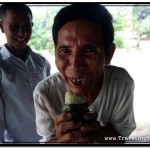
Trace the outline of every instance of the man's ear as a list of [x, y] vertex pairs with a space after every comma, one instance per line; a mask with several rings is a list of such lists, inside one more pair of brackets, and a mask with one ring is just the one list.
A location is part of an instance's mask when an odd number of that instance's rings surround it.
[[0, 19], [0, 28], [2, 33], [4, 33], [2, 22]]
[[110, 64], [112, 58], [114, 54], [116, 47], [114, 43], [112, 43], [108, 54], [107, 55], [105, 59], [105, 63], [106, 65]]

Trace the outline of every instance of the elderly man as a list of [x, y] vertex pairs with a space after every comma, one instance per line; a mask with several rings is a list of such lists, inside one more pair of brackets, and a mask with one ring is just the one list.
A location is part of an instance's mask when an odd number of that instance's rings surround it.
[[[121, 136], [127, 137], [135, 128], [135, 124], [133, 112], [133, 102], [134, 82], [133, 80], [125, 69], [118, 67], [109, 65], [115, 50], [113, 25], [112, 24], [112, 16], [104, 6], [96, 4], [74, 4], [62, 8], [55, 17], [52, 31], [55, 48], [56, 65], [60, 73], [57, 73], [42, 81], [38, 84], [34, 92], [37, 131], [39, 135], [43, 137], [40, 141], [42, 142], [69, 143], [110, 143], [119, 142], [123, 143], [125, 141], [119, 140]], [[63, 113], [62, 109], [65, 99], [65, 93], [70, 90], [72, 93], [85, 95], [87, 99], [87, 104], [90, 111], [84, 115], [85, 122], [84, 123], [80, 120], [74, 120], [72, 113]], [[112, 139], [106, 137], [116, 137]]]

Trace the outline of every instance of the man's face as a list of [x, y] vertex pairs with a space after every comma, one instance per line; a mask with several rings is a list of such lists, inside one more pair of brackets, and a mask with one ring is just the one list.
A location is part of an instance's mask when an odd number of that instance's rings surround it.
[[55, 60], [57, 67], [61, 73], [64, 79], [72, 92], [86, 94], [100, 88], [100, 85], [102, 78], [104, 70], [104, 64], [105, 60], [104, 47], [102, 38], [103, 36], [100, 28], [94, 23], [86, 21], [77, 20], [66, 23], [59, 31], [58, 34], [58, 42], [56, 46], [56, 53], [55, 51], [56, 60]]
[[22, 12], [17, 12], [17, 11], [13, 9], [8, 9], [5, 16], [2, 20], [1, 24], [2, 32], [5, 33], [7, 41], [7, 44], [11, 49], [15, 50], [25, 49], [28, 42], [31, 36], [32, 30], [32, 20], [30, 15]]

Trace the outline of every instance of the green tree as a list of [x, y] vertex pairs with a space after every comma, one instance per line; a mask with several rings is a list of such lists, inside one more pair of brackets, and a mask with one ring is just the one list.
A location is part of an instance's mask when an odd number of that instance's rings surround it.
[[64, 6], [57, 6], [48, 5], [44, 6], [34, 6], [34, 9], [32, 10], [33, 14], [33, 21], [34, 25], [33, 26], [33, 30], [31, 39], [28, 44], [34, 50], [38, 52], [42, 51], [43, 50], [47, 49], [51, 52], [53, 53], [54, 51], [54, 49], [52, 37], [52, 26], [54, 17], [59, 10], [59, 9], [63, 7]]
[[32, 37], [29, 43], [29, 46], [33, 49], [37, 51], [44, 49], [48, 48], [47, 47], [47, 43], [49, 40], [49, 38], [46, 32], [45, 25], [45, 20], [41, 20], [38, 16], [35, 16], [34, 19], [33, 23], [34, 22], [33, 28]]
[[134, 27], [136, 29], [137, 37], [137, 47], [141, 46], [140, 45], [141, 36], [146, 35], [150, 35], [149, 24], [150, 26], [150, 6], [145, 4], [143, 5], [135, 5], [134, 4], [132, 13], [133, 17]]
[[114, 42], [116, 45], [116, 47], [120, 48], [124, 48], [125, 46], [125, 39], [123, 35], [122, 37], [122, 31], [126, 28], [126, 24], [125, 17], [128, 10], [127, 11], [126, 7], [122, 6], [111, 6], [111, 8], [108, 8], [113, 17], [114, 32], [115, 36], [113, 37], [115, 37]]

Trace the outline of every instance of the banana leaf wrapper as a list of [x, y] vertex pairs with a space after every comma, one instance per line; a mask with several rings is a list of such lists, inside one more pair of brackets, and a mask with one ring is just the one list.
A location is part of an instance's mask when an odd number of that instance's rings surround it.
[[85, 122], [84, 121], [84, 116], [88, 111], [89, 113], [88, 105], [86, 104], [63, 104], [62, 111], [65, 112], [70, 112], [72, 115], [74, 120], [77, 120]]

